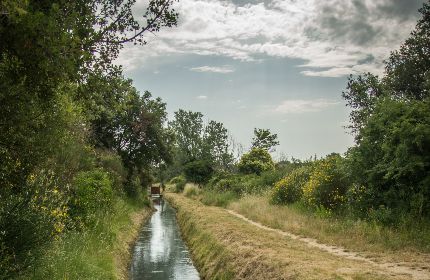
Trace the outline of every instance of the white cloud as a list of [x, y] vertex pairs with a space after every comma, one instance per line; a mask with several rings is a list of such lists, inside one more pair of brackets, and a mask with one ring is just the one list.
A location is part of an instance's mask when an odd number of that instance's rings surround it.
[[208, 98], [209, 97], [204, 95], [200, 95], [196, 97], [197, 99], [204, 100]]
[[279, 105], [274, 108], [273, 112], [281, 114], [298, 113], [315, 112], [320, 111], [329, 107], [340, 103], [332, 100], [323, 99], [305, 100], [296, 99], [298, 100], [285, 100]]
[[[178, 27], [163, 30], [155, 37], [149, 33], [147, 46], [128, 46], [121, 53], [118, 63], [123, 64], [126, 70], [131, 70], [143, 64], [147, 58], [175, 54], [218, 55], [244, 61], [256, 61], [265, 55], [275, 57], [286, 57], [304, 60], [302, 74], [310, 76], [336, 77], [364, 70], [381, 74], [383, 70], [383, 60], [387, 58], [391, 50], [396, 49], [409, 34], [416, 22], [416, 16], [403, 17], [384, 14], [381, 7], [390, 8], [401, 2], [382, 0], [328, 0], [324, 1], [312, 0], [273, 0], [269, 2], [253, 4], [249, 3], [243, 6], [236, 5], [232, 2], [221, 0], [182, 0], [174, 4], [180, 16]], [[206, 66], [201, 71], [209, 71], [215, 67]], [[370, 54], [374, 58], [366, 61]], [[137, 0], [139, 6], [141, 2], [147, 0]]]
[[205, 66], [190, 68], [189, 70], [197, 72], [205, 72], [222, 73], [222, 74], [234, 72], [234, 69], [230, 66], [226, 65], [226, 66], [219, 67], [211, 66]]

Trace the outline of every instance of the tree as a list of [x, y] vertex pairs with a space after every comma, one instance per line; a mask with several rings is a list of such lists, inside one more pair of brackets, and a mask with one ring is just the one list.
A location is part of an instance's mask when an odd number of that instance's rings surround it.
[[204, 160], [197, 160], [199, 161], [195, 161], [187, 163], [184, 168], [184, 173], [187, 180], [198, 184], [203, 184], [207, 182], [211, 177], [214, 171], [211, 162]]
[[367, 125], [360, 130], [360, 144], [349, 150], [348, 156], [351, 172], [355, 181], [360, 185], [366, 186], [366, 191], [362, 203], [366, 208], [383, 205], [391, 209], [406, 211], [418, 216], [430, 215], [430, 130], [430, 100], [404, 102], [387, 98], [377, 102], [372, 116], [370, 116]]
[[430, 0], [420, 9], [421, 17], [411, 35], [400, 48], [401, 49], [392, 52], [386, 64], [386, 75], [384, 81], [389, 89], [391, 95], [399, 99], [410, 100], [422, 100], [430, 96], [430, 8]]
[[254, 148], [249, 152], [244, 154], [240, 160], [238, 167], [240, 172], [247, 174], [255, 174], [259, 175], [265, 171], [274, 170], [275, 166], [273, 161], [268, 151], [264, 149], [260, 148]]
[[128, 171], [130, 181], [134, 171], [140, 172], [154, 165], [165, 162], [169, 162], [171, 159], [169, 140], [171, 138], [169, 132], [165, 129], [164, 125], [167, 119], [166, 106], [159, 98], [152, 99], [151, 94], [146, 91], [141, 97], [134, 87], [132, 87], [130, 81], [124, 81], [119, 85], [122, 91], [116, 91], [120, 101], [115, 104], [110, 110], [106, 111], [98, 118], [92, 121], [92, 134], [96, 145], [116, 151], [121, 157], [124, 164]]
[[202, 149], [202, 159], [212, 162], [215, 168], [225, 170], [229, 168], [233, 161], [233, 155], [229, 152], [228, 131], [223, 124], [215, 121], [210, 121], [205, 127], [202, 142], [203, 142]]
[[175, 116], [173, 121], [169, 123], [169, 127], [171, 128], [175, 135], [179, 154], [178, 153], [179, 160], [183, 163], [191, 162], [200, 158], [202, 150], [203, 115], [199, 112], [186, 111], [181, 109], [174, 113]]
[[269, 129], [259, 129], [255, 128], [254, 131], [254, 136], [252, 140], [252, 148], [255, 148], [264, 149], [270, 152], [276, 151], [275, 150], [275, 146], [279, 145], [279, 141], [277, 141], [277, 134], [272, 134]]
[[384, 86], [377, 76], [370, 73], [367, 73], [356, 77], [350, 76], [347, 84], [346, 91], [342, 92], [342, 96], [347, 102], [347, 104], [352, 110], [350, 114], [350, 125], [346, 127], [349, 128], [353, 134], [357, 136], [357, 134], [366, 124], [368, 117], [372, 114], [375, 103], [379, 98], [385, 95]]
[[156, 32], [162, 27], [170, 27], [176, 24], [177, 14], [171, 8], [172, 0], [150, 0], [143, 17], [147, 21], [142, 26], [133, 15], [132, 10], [135, 0], [105, 1], [95, 0], [63, 1], [24, 1], [4, 0], [0, 4], [0, 102], [1, 106], [0, 123], [0, 178], [6, 181], [5, 185], [11, 185], [22, 188], [24, 182], [35, 166], [43, 162], [52, 152], [51, 146], [45, 143], [48, 138], [52, 142], [60, 138], [61, 133], [66, 132], [68, 128], [57, 125], [55, 121], [57, 112], [67, 108], [62, 108], [64, 94], [70, 95], [78, 103], [89, 100], [101, 100], [100, 96], [94, 97], [99, 91], [89, 91], [93, 73], [108, 76], [121, 70], [110, 63], [116, 58], [120, 49], [128, 42], [144, 44], [143, 36], [148, 32]]
[[418, 22], [415, 29], [398, 51], [392, 52], [386, 64], [386, 74], [382, 79], [370, 74], [361, 75], [355, 78], [350, 77], [347, 88], [343, 95], [348, 105], [353, 109], [350, 115], [352, 132], [355, 134], [356, 146], [349, 150], [347, 160], [350, 172], [356, 186], [362, 187], [361, 193], [356, 200], [357, 208], [361, 212], [368, 214], [369, 209], [377, 209], [382, 206], [384, 211], [392, 213], [391, 218], [403, 213], [407, 213], [416, 217], [430, 216], [429, 202], [430, 184], [430, 160], [428, 147], [430, 146], [430, 89], [430, 1], [420, 10], [422, 16]]

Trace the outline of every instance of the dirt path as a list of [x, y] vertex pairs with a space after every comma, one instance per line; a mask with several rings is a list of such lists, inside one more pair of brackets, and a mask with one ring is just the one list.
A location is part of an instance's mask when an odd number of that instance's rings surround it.
[[283, 236], [306, 243], [310, 247], [317, 248], [321, 250], [337, 256], [343, 257], [347, 259], [355, 260], [365, 262], [383, 269], [387, 271], [392, 275], [402, 275], [406, 274], [417, 280], [430, 280], [430, 271], [425, 268], [414, 268], [402, 265], [398, 263], [393, 263], [387, 262], [379, 263], [373, 260], [360, 255], [357, 253], [349, 251], [341, 247], [333, 246], [328, 245], [320, 243], [316, 240], [311, 238], [307, 238], [301, 237], [292, 233], [268, 227], [257, 222], [253, 221], [238, 213], [232, 210], [227, 210], [228, 213], [241, 219], [257, 227], [268, 231], [275, 232]]

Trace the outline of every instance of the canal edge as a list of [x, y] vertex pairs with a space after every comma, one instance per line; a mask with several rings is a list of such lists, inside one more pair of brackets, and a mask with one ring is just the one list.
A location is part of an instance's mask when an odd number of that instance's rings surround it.
[[155, 211], [151, 203], [151, 207], [144, 207], [138, 211], [134, 212], [129, 215], [131, 224], [129, 228], [125, 231], [121, 231], [117, 238], [117, 243], [115, 247], [115, 255], [114, 264], [116, 272], [116, 279], [121, 280], [128, 280], [129, 278], [130, 266], [133, 254], [133, 249], [139, 235], [140, 230], [145, 223], [150, 219], [152, 215]]

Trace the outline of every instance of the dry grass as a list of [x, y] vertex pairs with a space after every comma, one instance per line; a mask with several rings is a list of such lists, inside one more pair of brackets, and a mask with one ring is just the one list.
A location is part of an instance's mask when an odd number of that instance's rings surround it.
[[178, 220], [185, 239], [190, 249], [195, 263], [204, 279], [336, 279], [409, 279], [409, 275], [392, 275], [384, 270], [367, 263], [343, 258], [309, 247], [304, 243], [255, 226], [230, 214], [226, 210], [216, 207], [205, 206], [201, 203], [176, 194], [167, 194], [166, 198], [178, 209]]
[[200, 189], [197, 184], [191, 183], [186, 183], [186, 184], [183, 191], [183, 195], [185, 195], [187, 197], [194, 197], [199, 195], [200, 193]]
[[307, 214], [293, 207], [271, 205], [266, 197], [251, 196], [247, 196], [234, 203], [230, 204], [229, 208], [243, 215], [252, 220], [267, 226], [290, 232], [297, 235], [314, 238], [323, 243], [343, 247], [369, 257], [377, 261], [399, 262], [413, 267], [430, 269], [430, 255], [426, 246], [421, 246], [415, 241], [411, 241], [408, 237], [398, 231], [362, 221], [358, 221], [338, 220], [334, 218], [321, 218], [311, 214]]

